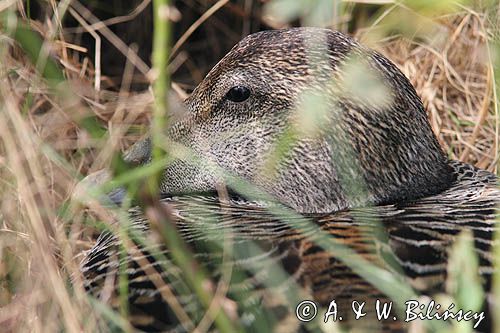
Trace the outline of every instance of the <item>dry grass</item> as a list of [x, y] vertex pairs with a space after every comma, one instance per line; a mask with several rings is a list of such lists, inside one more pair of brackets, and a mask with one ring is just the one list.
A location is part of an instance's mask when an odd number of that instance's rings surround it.
[[441, 32], [430, 43], [409, 41], [405, 39], [394, 39], [382, 44], [381, 52], [394, 61], [411, 81], [422, 99], [427, 110], [432, 127], [440, 142], [451, 158], [459, 159], [496, 173], [498, 162], [498, 118], [495, 114], [493, 67], [489, 55], [488, 17], [484, 14], [479, 14], [471, 11], [436, 21]]
[[[128, 56], [117, 91], [107, 91], [102, 88], [116, 87], [116, 78], [111, 79], [101, 73], [98, 60], [107, 50], [97, 47], [94, 53], [66, 38], [56, 27], [60, 22], [56, 16], [54, 21], [32, 22], [32, 28], [40, 32], [51, 55], [57, 58], [68, 80], [57, 93], [43, 81], [23, 52], [9, 36], [6, 26], [0, 35], [0, 173], [1, 177], [0, 244], [0, 326], [4, 332], [45, 332], [58, 331], [63, 327], [69, 332], [106, 330], [99, 318], [99, 309], [90, 305], [78, 281], [78, 258], [82, 251], [90, 247], [95, 236], [95, 228], [87, 226], [84, 214], [67, 214], [65, 208], [76, 183], [86, 174], [109, 164], [114, 152], [123, 150], [143, 134], [151, 115], [152, 96], [149, 91], [138, 92], [130, 89], [139, 74], [146, 78], [150, 67], [136, 55], [136, 51], [120, 40], [111, 30], [101, 29], [99, 38], [107, 39]], [[463, 9], [459, 14], [432, 19], [440, 31], [439, 38], [415, 41], [395, 35], [387, 38], [376, 46], [400, 67], [413, 83], [427, 108], [432, 126], [444, 148], [451, 156], [492, 171], [497, 171], [499, 119], [495, 111], [495, 79], [492, 61], [488, 55], [492, 27], [486, 14]], [[174, 90], [183, 96], [192, 86], [184, 76], [189, 72], [193, 81], [199, 81], [216, 59], [196, 64], [195, 56], [202, 57], [207, 51], [189, 39], [172, 60], [174, 70], [180, 68], [174, 79], [179, 81]], [[242, 33], [249, 32], [249, 21], [255, 20], [265, 27], [266, 22], [256, 11], [249, 15], [246, 7], [230, 4], [221, 15], [237, 14], [242, 22]], [[84, 31], [94, 31], [96, 21], [83, 9], [74, 5], [68, 15], [75, 17]], [[213, 42], [214, 54], [222, 54], [242, 34], [228, 30], [229, 43]], [[224, 25], [220, 18], [214, 17], [208, 27]], [[356, 32], [360, 39], [372, 30], [368, 29]], [[23, 13], [21, 2], [11, 1]], [[73, 278], [76, 282], [74, 289], [67, 286]]]

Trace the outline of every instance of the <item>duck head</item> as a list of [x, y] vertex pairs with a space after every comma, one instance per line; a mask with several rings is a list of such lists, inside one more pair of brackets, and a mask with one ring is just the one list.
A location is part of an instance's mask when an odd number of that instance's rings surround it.
[[[260, 32], [244, 38], [213, 68], [185, 102], [186, 113], [182, 118], [173, 121], [168, 131], [169, 138], [174, 142], [171, 153], [180, 156], [175, 146], [187, 148], [196, 157], [195, 161], [181, 158], [166, 166], [161, 184], [161, 192], [174, 195], [214, 190], [220, 181], [232, 186], [225, 176], [225, 172], [249, 182], [271, 195], [280, 202], [302, 213], [327, 213], [359, 206], [403, 202], [439, 192], [448, 187], [453, 180], [451, 169], [431, 129], [422, 103], [408, 79], [385, 57], [362, 46], [352, 39], [338, 32], [316, 28], [297, 28]], [[149, 160], [150, 144], [147, 140], [134, 148], [125, 156], [129, 159]]]

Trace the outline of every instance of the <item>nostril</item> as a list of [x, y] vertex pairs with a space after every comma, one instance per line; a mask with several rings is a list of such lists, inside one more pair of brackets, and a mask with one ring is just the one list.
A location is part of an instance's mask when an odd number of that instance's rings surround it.
[[151, 141], [149, 137], [146, 137], [133, 145], [125, 152], [123, 158], [126, 162], [136, 166], [142, 165], [150, 162], [151, 156]]

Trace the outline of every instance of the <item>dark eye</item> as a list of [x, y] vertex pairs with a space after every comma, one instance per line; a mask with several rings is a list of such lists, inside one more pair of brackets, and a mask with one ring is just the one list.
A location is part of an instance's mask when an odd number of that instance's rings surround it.
[[230, 89], [226, 94], [226, 98], [231, 101], [236, 102], [242, 102], [249, 98], [250, 94], [250, 90], [246, 87], [242, 86], [235, 86]]

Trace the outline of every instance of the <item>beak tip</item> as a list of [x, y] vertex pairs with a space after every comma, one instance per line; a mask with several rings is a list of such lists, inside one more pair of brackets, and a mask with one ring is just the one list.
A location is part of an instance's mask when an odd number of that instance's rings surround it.
[[126, 194], [126, 190], [120, 187], [112, 190], [112, 191], [102, 196], [95, 197], [92, 193], [96, 189], [111, 179], [111, 173], [107, 169], [103, 169], [88, 175], [77, 184], [74, 189], [71, 196], [71, 201], [76, 203], [79, 205], [89, 206], [96, 200], [102, 204], [105, 204], [111, 202], [117, 205], [121, 205]]

